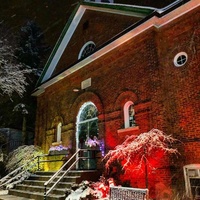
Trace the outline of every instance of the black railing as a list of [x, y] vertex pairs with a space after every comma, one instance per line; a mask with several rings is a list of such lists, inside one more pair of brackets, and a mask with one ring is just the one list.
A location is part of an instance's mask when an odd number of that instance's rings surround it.
[[[54, 155], [44, 154], [37, 157], [37, 165], [38, 171], [42, 171], [42, 168], [40, 166], [42, 165], [40, 165], [41, 163], [56, 162], [63, 162], [67, 161], [63, 158], [68, 158], [66, 157], [70, 154], [60, 154]], [[56, 159], [58, 158], [49, 160], [45, 159], [41, 159], [44, 158], [54, 157], [57, 156], [55, 157], [60, 156], [64, 156], [60, 159]]]

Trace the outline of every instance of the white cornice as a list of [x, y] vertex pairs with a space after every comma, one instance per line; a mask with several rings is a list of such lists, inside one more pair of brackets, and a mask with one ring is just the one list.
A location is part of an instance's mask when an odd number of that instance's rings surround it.
[[[96, 11], [102, 12], [115, 14], [122, 15], [131, 16], [140, 17], [144, 17], [147, 16], [143, 13], [141, 13], [130, 11], [120, 10], [108, 8], [100, 7], [96, 7], [88, 6], [84, 5], [85, 9]], [[147, 7], [136, 6], [132, 6], [128, 5], [128, 6], [121, 4], [117, 4], [125, 7], [130, 7], [135, 8], [137, 7], [141, 9], [141, 8], [145, 9]], [[156, 8], [148, 7], [149, 9], [156, 10]]]

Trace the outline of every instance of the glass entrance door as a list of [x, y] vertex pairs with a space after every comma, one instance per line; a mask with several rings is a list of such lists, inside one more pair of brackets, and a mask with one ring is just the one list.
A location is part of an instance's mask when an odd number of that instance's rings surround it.
[[96, 163], [95, 152], [92, 148], [87, 145], [86, 141], [90, 140], [91, 141], [95, 139], [93, 138], [98, 138], [98, 124], [97, 109], [95, 105], [91, 102], [88, 102], [83, 105], [80, 110], [77, 121], [77, 148], [86, 149], [86, 151], [82, 152], [80, 155], [80, 157], [84, 157], [86, 158], [79, 161], [78, 168], [81, 169], [95, 169], [96, 167]]

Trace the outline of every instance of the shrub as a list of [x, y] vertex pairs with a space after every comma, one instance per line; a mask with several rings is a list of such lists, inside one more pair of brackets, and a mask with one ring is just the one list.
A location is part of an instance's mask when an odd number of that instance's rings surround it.
[[25, 164], [29, 162], [29, 165], [27, 166], [24, 167], [31, 172], [33, 172], [37, 170], [37, 159], [34, 160], [30, 162], [29, 161], [35, 157], [43, 154], [43, 153], [40, 147], [32, 145], [24, 145], [17, 148], [17, 149], [10, 153], [9, 153], [6, 164], [6, 169], [9, 173], [10, 172]]

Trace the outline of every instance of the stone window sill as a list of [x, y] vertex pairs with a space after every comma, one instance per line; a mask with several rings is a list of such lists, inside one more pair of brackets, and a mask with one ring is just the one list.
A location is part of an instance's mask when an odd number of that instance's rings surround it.
[[135, 127], [130, 127], [122, 129], [117, 130], [118, 133], [130, 132], [134, 132], [134, 131], [138, 132], [139, 128], [139, 126], [133, 126]]
[[54, 142], [53, 141], [52, 146], [57, 146], [62, 145], [62, 141], [58, 142]]

